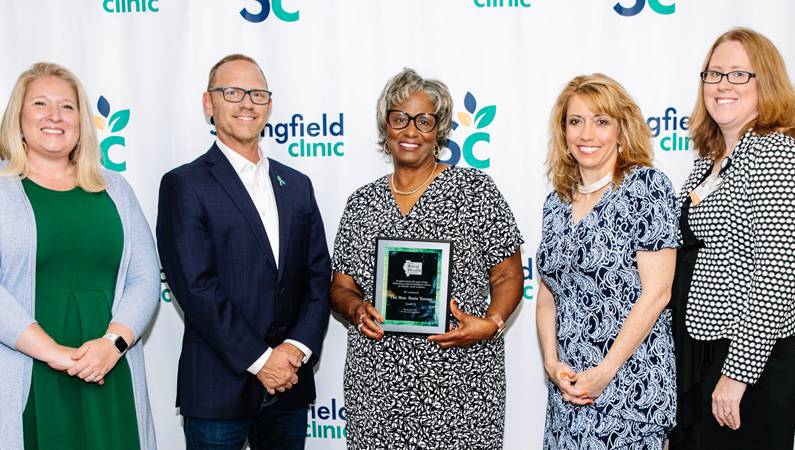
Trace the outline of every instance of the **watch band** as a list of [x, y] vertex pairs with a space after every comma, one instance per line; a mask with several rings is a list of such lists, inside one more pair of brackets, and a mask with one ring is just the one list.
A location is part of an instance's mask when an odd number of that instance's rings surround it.
[[506, 324], [499, 315], [493, 314], [486, 316], [491, 319], [496, 323], [498, 327], [496, 333], [492, 336], [492, 340], [496, 340], [502, 335], [505, 330]]
[[126, 341], [120, 336], [112, 333], [108, 333], [102, 337], [111, 341], [119, 354], [124, 355], [128, 349], [128, 345]]

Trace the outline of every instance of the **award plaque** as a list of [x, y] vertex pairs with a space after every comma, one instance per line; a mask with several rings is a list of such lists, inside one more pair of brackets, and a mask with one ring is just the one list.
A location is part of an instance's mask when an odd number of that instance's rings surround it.
[[451, 262], [453, 242], [444, 240], [419, 240], [379, 237], [376, 241], [376, 269], [374, 304], [385, 321], [379, 326], [386, 332], [427, 335], [444, 333], [448, 330], [450, 292]]

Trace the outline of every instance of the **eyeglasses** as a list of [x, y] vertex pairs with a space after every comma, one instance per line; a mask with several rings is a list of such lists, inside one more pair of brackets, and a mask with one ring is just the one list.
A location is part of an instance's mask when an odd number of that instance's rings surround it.
[[414, 121], [415, 128], [424, 133], [431, 132], [436, 127], [438, 120], [438, 116], [435, 114], [423, 113], [411, 116], [402, 111], [396, 110], [388, 110], [387, 113], [388, 123], [392, 129], [399, 130], [406, 128], [410, 122]]
[[259, 105], [265, 105], [270, 102], [272, 93], [269, 91], [256, 89], [250, 90], [234, 87], [218, 87], [207, 90], [209, 92], [218, 91], [222, 92], [223, 98], [229, 102], [238, 103], [242, 101], [247, 93], [248, 94], [252, 103]]
[[756, 77], [755, 73], [744, 71], [734, 71], [726, 73], [722, 73], [717, 71], [705, 71], [700, 73], [701, 78], [704, 83], [711, 84], [717, 84], [721, 82], [724, 76], [726, 77], [728, 82], [732, 84], [745, 84], [749, 82], [751, 78]]

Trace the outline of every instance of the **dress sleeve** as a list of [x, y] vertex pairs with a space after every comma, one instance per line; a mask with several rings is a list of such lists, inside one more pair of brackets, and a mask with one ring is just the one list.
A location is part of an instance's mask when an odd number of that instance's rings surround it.
[[483, 209], [485, 219], [483, 233], [483, 241], [484, 257], [488, 268], [494, 267], [516, 252], [518, 248], [524, 241], [516, 223], [513, 213], [492, 179], [484, 174], [484, 181], [482, 187], [480, 200], [481, 204], [476, 206]]
[[637, 179], [629, 187], [633, 200], [632, 238], [635, 249], [639, 251], [656, 251], [666, 248], [677, 248], [680, 210], [674, 189], [669, 179], [660, 171], [653, 169], [647, 169], [637, 173]]
[[778, 134], [783, 141], [763, 140], [766, 148], [759, 148], [757, 158], [750, 167], [747, 183], [747, 192], [750, 205], [750, 220], [753, 231], [754, 241], [751, 245], [753, 266], [753, 273], [750, 287], [747, 293], [747, 305], [740, 315], [737, 334], [732, 340], [722, 373], [731, 378], [753, 385], [760, 377], [781, 330], [792, 324], [795, 307], [795, 239], [795, 195], [795, 142]]

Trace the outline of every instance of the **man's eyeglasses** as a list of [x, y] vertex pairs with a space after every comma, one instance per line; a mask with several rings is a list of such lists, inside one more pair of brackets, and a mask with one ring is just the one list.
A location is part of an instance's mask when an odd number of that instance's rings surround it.
[[755, 73], [744, 71], [734, 71], [726, 73], [722, 73], [717, 71], [705, 71], [700, 73], [701, 78], [704, 83], [711, 84], [717, 84], [721, 82], [724, 76], [726, 77], [728, 82], [732, 84], [745, 84], [749, 82], [751, 78], [756, 77]]
[[415, 128], [424, 133], [431, 132], [436, 127], [438, 120], [438, 115], [426, 113], [419, 114], [413, 117], [402, 111], [396, 110], [387, 110], [387, 121], [392, 129], [399, 130], [406, 128], [410, 122], [414, 121]]
[[222, 92], [223, 98], [229, 102], [238, 103], [242, 101], [247, 93], [248, 94], [252, 103], [259, 105], [265, 105], [270, 102], [272, 93], [269, 91], [256, 89], [250, 90], [234, 87], [218, 87], [207, 90], [209, 92], [218, 91]]

